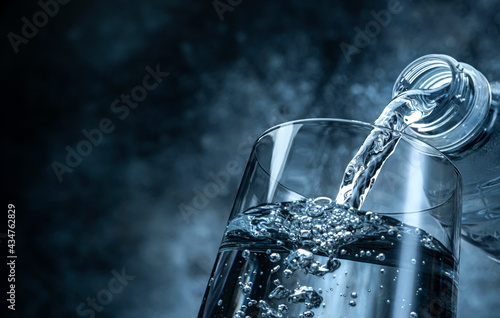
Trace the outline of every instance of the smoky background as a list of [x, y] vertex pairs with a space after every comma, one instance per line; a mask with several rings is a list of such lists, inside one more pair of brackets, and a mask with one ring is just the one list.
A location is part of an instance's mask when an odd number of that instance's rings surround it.
[[[6, 213], [9, 202], [16, 206], [16, 312], [7, 311], [7, 301], [1, 301], [9, 317], [112, 317], [196, 317], [240, 180], [254, 140], [268, 127], [290, 120], [317, 117], [332, 117], [373, 122], [390, 98], [393, 82], [408, 63], [425, 54], [443, 53], [477, 68], [491, 81], [500, 78], [498, 43], [500, 32], [500, 3], [496, 1], [440, 1], [436, 0], [364, 1], [201, 1], [29, 1], [4, 1], [0, 6], [1, 56], [2, 202]], [[500, 284], [500, 266], [480, 251], [463, 241], [458, 311], [460, 317], [496, 317], [500, 307], [497, 297]], [[2, 255], [7, 255], [7, 220], [0, 225]], [[28, 37], [22, 33], [26, 20], [34, 25]], [[97, 298], [97, 309], [89, 310], [88, 298]], [[116, 276], [124, 271], [128, 278], [118, 284]]]

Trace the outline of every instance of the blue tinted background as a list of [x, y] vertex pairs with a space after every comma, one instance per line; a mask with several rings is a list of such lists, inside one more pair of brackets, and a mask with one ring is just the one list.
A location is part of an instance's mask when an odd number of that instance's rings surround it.
[[[77, 307], [89, 297], [105, 297], [115, 269], [133, 277], [95, 317], [195, 317], [202, 297], [252, 142], [264, 129], [287, 120], [312, 117], [337, 117], [372, 122], [390, 98], [393, 81], [410, 61], [428, 53], [444, 53], [478, 68], [491, 80], [500, 78], [499, 46], [500, 24], [499, 1], [473, 1], [401, 0], [396, 10], [378, 31], [371, 22], [376, 21], [370, 11], [388, 10], [387, 1], [244, 1], [224, 13], [222, 22], [211, 1], [80, 1], [72, 0], [60, 8], [16, 54], [7, 36], [11, 32], [22, 35], [23, 17], [30, 19], [42, 8], [34, 1], [3, 1], [0, 7], [2, 158], [2, 205], [6, 213], [8, 203], [16, 204], [17, 299], [15, 317], [91, 317], [77, 312]], [[459, 308], [460, 317], [499, 317], [500, 265], [488, 259], [483, 252], [463, 243]], [[108, 118], [115, 127], [59, 182], [51, 165], [56, 161], [66, 165], [67, 145], [74, 149], [86, 138], [81, 131], [97, 129], [102, 118]], [[113, 101], [142, 85], [147, 66], [158, 67], [169, 75], [125, 116], [124, 110], [113, 112]], [[239, 169], [205, 201], [198, 196], [213, 182], [211, 175], [228, 170], [228, 164]], [[357, 30], [372, 26], [373, 36], [353, 54], [344, 54], [340, 43], [355, 44]], [[7, 240], [2, 234], [0, 246], [5, 256]], [[6, 222], [2, 221], [1, 233], [6, 233]], [[2, 310], [8, 305], [2, 299]]]

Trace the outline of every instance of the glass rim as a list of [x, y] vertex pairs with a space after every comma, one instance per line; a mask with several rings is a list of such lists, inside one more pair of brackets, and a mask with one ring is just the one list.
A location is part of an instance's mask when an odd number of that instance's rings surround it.
[[254, 148], [261, 140], [261, 139], [270, 134], [270, 133], [283, 127], [295, 125], [300, 124], [309, 124], [317, 122], [324, 122], [339, 123], [353, 125], [367, 128], [384, 130], [386, 131], [397, 132], [402, 135], [402, 139], [408, 142], [413, 145], [418, 144], [430, 149], [434, 153], [445, 159], [446, 162], [451, 166], [461, 180], [462, 175], [452, 160], [448, 156], [438, 149], [430, 144], [410, 134], [404, 132], [400, 132], [373, 124], [361, 121], [348, 119], [332, 118], [308, 118], [306, 119], [300, 119], [284, 122], [273, 126], [267, 129], [262, 133], [259, 136], [254, 143], [253, 146]]

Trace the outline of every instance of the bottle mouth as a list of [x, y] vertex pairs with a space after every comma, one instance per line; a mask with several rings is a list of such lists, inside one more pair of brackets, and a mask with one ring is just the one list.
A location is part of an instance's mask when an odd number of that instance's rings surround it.
[[429, 90], [438, 91], [440, 97], [435, 101], [436, 105], [430, 114], [410, 126], [408, 133], [424, 140], [447, 154], [456, 152], [476, 138], [488, 114], [491, 98], [489, 83], [483, 75], [468, 64], [458, 62], [447, 55], [431, 54], [419, 58], [408, 65], [398, 77], [393, 88], [393, 98], [408, 90]]

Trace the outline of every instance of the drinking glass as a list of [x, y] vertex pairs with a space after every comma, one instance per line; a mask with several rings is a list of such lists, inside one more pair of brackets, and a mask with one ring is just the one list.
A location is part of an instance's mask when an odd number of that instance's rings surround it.
[[319, 317], [411, 317], [456, 317], [456, 311], [461, 215], [461, 178], [456, 168], [443, 154], [421, 141], [403, 134], [393, 153], [387, 160], [360, 210], [337, 205], [334, 201], [347, 166], [374, 126], [356, 121], [332, 119], [312, 119], [283, 123], [264, 132], [254, 144], [205, 293], [198, 318], [292, 317], [296, 318]]

